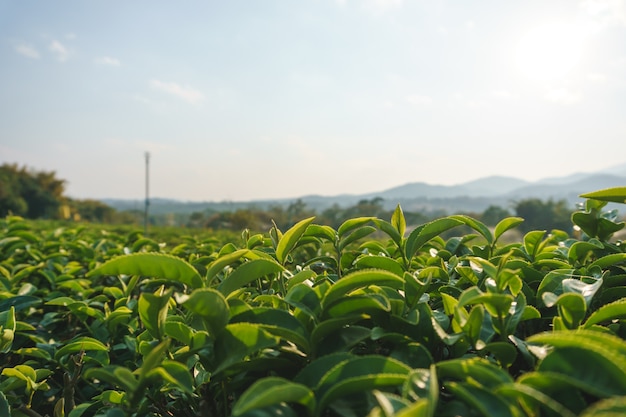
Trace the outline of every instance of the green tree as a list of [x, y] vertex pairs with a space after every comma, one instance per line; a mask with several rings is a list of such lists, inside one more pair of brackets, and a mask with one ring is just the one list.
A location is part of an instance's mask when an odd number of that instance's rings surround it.
[[20, 167], [16, 164], [3, 164], [0, 168], [0, 215], [12, 213], [30, 218], [59, 218], [59, 208], [64, 201], [65, 181], [57, 178], [55, 172], [35, 171], [24, 167]]
[[85, 199], [87, 200], [71, 200], [70, 205], [73, 209], [74, 212], [78, 214], [80, 219], [91, 222], [106, 223], [111, 223], [117, 220], [115, 209], [97, 200]]
[[494, 205], [490, 205], [482, 214], [480, 217], [481, 221], [488, 226], [495, 226], [498, 222], [507, 217], [511, 217], [511, 213], [506, 209], [499, 206]]
[[562, 200], [555, 202], [551, 199], [546, 202], [539, 199], [526, 199], [516, 203], [515, 207], [516, 215], [525, 219], [519, 229], [524, 233], [533, 230], [549, 230], [556, 229], [568, 231], [571, 227], [571, 215], [573, 210], [567, 209], [567, 200]]

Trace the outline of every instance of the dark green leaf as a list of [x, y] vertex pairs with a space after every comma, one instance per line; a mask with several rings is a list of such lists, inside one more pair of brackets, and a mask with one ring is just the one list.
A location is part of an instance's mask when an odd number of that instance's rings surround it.
[[162, 287], [154, 293], [141, 293], [138, 304], [138, 310], [139, 316], [144, 326], [153, 337], [160, 341], [164, 334], [163, 329], [167, 315], [169, 301], [173, 291], [172, 287], [167, 291], [163, 292], [163, 287]]
[[214, 336], [219, 334], [229, 321], [230, 314], [228, 304], [224, 296], [219, 292], [213, 289], [205, 288], [193, 290], [188, 299], [183, 303], [184, 307], [201, 317], [206, 325], [209, 332]]
[[311, 416], [315, 406], [315, 402], [312, 390], [306, 386], [280, 377], [266, 377], [255, 382], [244, 392], [234, 405], [232, 411], [232, 416], [239, 416], [251, 410], [258, 408], [262, 408], [284, 402], [289, 403], [300, 403], [308, 409]]

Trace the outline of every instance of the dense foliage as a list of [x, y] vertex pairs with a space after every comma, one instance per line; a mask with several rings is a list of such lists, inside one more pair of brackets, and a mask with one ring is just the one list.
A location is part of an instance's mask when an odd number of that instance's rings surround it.
[[[303, 416], [606, 416], [626, 413], [626, 249], [613, 235], [624, 227], [614, 211], [604, 211], [606, 201], [626, 202], [626, 187], [589, 194], [585, 208], [571, 216], [578, 233], [575, 237], [562, 230], [531, 230], [520, 241], [506, 242], [505, 235], [524, 224], [522, 217], [507, 217], [492, 228], [467, 215], [445, 216], [410, 229], [399, 206], [388, 220], [373, 216], [354, 217], [335, 227], [316, 224], [311, 216], [282, 231], [275, 226], [265, 235], [244, 231], [238, 243], [183, 236], [175, 247], [136, 232], [125, 234], [70, 227], [36, 229], [22, 218], [9, 216], [0, 222], [0, 415], [23, 416]], [[453, 230], [471, 230], [454, 237]]]
[[15, 215], [31, 219], [69, 219], [111, 223], [131, 223], [136, 221], [138, 217], [130, 213], [120, 213], [111, 207], [99, 201], [90, 199], [82, 200], [69, 198], [65, 194], [66, 180], [58, 178], [54, 171], [39, 171], [25, 167], [21, 167], [16, 164], [6, 164], [0, 165], [0, 216]]

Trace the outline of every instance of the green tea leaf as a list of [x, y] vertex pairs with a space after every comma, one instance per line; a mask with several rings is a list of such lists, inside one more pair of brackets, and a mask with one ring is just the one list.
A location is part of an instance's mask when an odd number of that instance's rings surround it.
[[202, 318], [208, 329], [210, 334], [214, 336], [218, 335], [228, 323], [230, 316], [229, 307], [224, 295], [216, 290], [207, 288], [195, 289], [183, 304], [183, 306]]
[[247, 249], [240, 249], [228, 254], [222, 255], [218, 257], [215, 261], [211, 263], [207, 271], [206, 278], [207, 282], [211, 283], [214, 277], [226, 267], [231, 264], [236, 262], [242, 258], [245, 257], [251, 253], [251, 250]]
[[580, 325], [586, 314], [586, 305], [585, 300], [581, 294], [569, 292], [560, 295], [556, 301], [558, 307], [559, 315], [568, 329], [575, 329]]
[[262, 259], [255, 259], [242, 264], [223, 280], [218, 287], [218, 290], [226, 297], [231, 293], [238, 289], [243, 287], [251, 282], [270, 274], [277, 273], [284, 271], [284, 268], [279, 264], [273, 260], [261, 258]]
[[290, 381], [286, 379], [278, 377], [265, 377], [252, 384], [241, 396], [234, 405], [232, 411], [232, 416], [239, 416], [251, 410], [278, 404], [282, 402], [291, 403], [299, 403], [306, 407], [309, 412], [309, 416], [313, 414], [315, 403], [313, 391], [304, 385]]
[[392, 258], [384, 256], [371, 255], [361, 257], [356, 261], [355, 266], [359, 269], [380, 269], [389, 271], [394, 273], [399, 276], [403, 276], [404, 270], [402, 266], [399, 262]]
[[542, 241], [547, 231], [540, 230], [528, 232], [523, 239], [523, 245], [526, 252], [533, 261], [536, 256], [540, 251], [542, 247]]
[[594, 267], [598, 267], [602, 269], [606, 269], [614, 265], [626, 262], [626, 253], [620, 253], [608, 255], [598, 259], [589, 265], [588, 266], [588, 270]]
[[581, 413], [579, 417], [616, 417], [626, 415], [626, 397], [622, 396], [620, 397], [615, 397], [601, 400], [593, 404]]
[[90, 337], [80, 337], [75, 339], [71, 342], [66, 344], [55, 352], [55, 360], [58, 360], [63, 357], [67, 355], [73, 354], [85, 351], [107, 351], [110, 349], [108, 347], [98, 340]]
[[302, 323], [287, 311], [263, 307], [257, 307], [233, 316], [230, 321], [233, 323], [243, 322], [259, 324], [261, 328], [273, 334], [293, 343], [301, 348], [306, 352], [310, 350], [308, 334]]
[[527, 340], [528, 343], [535, 344], [544, 344], [554, 346], [555, 348], [570, 347], [575, 347], [593, 351], [611, 358], [614, 363], [626, 363], [626, 341], [613, 335], [593, 330], [580, 329], [574, 332], [570, 331], [557, 331], [540, 333], [530, 336]]
[[500, 221], [496, 226], [494, 230], [494, 243], [507, 231], [519, 225], [524, 222], [524, 219], [519, 217], [509, 217]]
[[354, 272], [343, 277], [329, 288], [324, 296], [322, 303], [325, 307], [356, 289], [366, 287], [370, 285], [385, 286], [397, 289], [403, 288], [405, 282], [402, 278], [391, 272], [383, 270], [375, 270], [363, 270]]
[[483, 387], [467, 383], [451, 382], [444, 383], [445, 387], [454, 395], [469, 405], [472, 409], [477, 411], [484, 417], [498, 416], [505, 417], [516, 417], [517, 414], [512, 411], [513, 406], [491, 390]]
[[11, 416], [10, 405], [7, 400], [5, 394], [0, 391], [0, 415], [5, 416]]
[[604, 351], [586, 349], [586, 345], [579, 347], [559, 347], [550, 352], [540, 363], [537, 369], [538, 372], [554, 372], [564, 374], [579, 388], [590, 394], [603, 398], [619, 395], [626, 395], [626, 369], [617, 362], [618, 358], [614, 357], [608, 349]]
[[357, 217], [359, 218], [354, 218], [347, 220], [341, 224], [337, 231], [338, 238], [341, 239], [349, 232], [356, 229], [361, 227], [374, 220], [376, 217]]
[[259, 325], [247, 323], [234, 323], [227, 325], [215, 343], [215, 355], [216, 365], [215, 374], [223, 371], [229, 367], [238, 363], [243, 360], [247, 356], [266, 348], [274, 347], [280, 343], [280, 339], [263, 329]]
[[15, 307], [11, 306], [9, 310], [0, 312], [0, 353], [7, 353], [11, 350], [14, 338], [16, 327]]
[[476, 358], [470, 359], [457, 359], [447, 360], [436, 363], [437, 375], [440, 380], [450, 378], [461, 381], [475, 381], [487, 388], [495, 388], [501, 384], [514, 382], [512, 378], [507, 371], [485, 360]]
[[331, 317], [339, 317], [348, 316], [354, 314], [373, 314], [377, 312], [391, 312], [391, 305], [389, 300], [380, 294], [358, 294], [342, 298], [325, 307], [325, 314]]
[[576, 415], [563, 405], [548, 395], [530, 386], [518, 383], [512, 383], [510, 384], [504, 384], [496, 388], [495, 393], [509, 398], [512, 402], [519, 401], [528, 403], [533, 405], [538, 404], [544, 408], [553, 412], [560, 417], [575, 417]]
[[294, 382], [302, 384], [312, 389], [317, 387], [320, 383], [323, 376], [333, 368], [346, 360], [354, 357], [356, 355], [346, 352], [339, 352], [323, 356], [315, 359], [308, 364], [303, 368], [300, 371], [293, 379]]
[[339, 247], [339, 250], [342, 250], [352, 243], [367, 236], [377, 230], [372, 226], [367, 225], [361, 227], [357, 229], [353, 232], [340, 239], [338, 247]]
[[143, 362], [139, 371], [139, 384], [143, 385], [150, 372], [161, 364], [169, 347], [170, 343], [170, 339], [165, 339], [157, 345], [152, 348], [143, 358]]
[[484, 237], [488, 244], [490, 245], [494, 242], [494, 238], [491, 232], [487, 226], [483, 223], [466, 215], [454, 215], [449, 217], [458, 220], [480, 233], [481, 236]]
[[391, 219], [391, 223], [394, 227], [400, 236], [404, 236], [406, 229], [406, 221], [402, 210], [400, 205], [398, 204], [392, 215]]
[[323, 376], [315, 392], [318, 399], [317, 410], [318, 415], [334, 400], [345, 396], [351, 393], [393, 386], [398, 386], [404, 383], [412, 369], [404, 363], [388, 357], [373, 355], [368, 355], [348, 359], [338, 364]]
[[435, 237], [450, 229], [463, 224], [460, 220], [450, 217], [445, 218], [441, 218], [425, 224], [413, 230], [407, 238], [405, 252], [407, 258], [411, 259], [422, 246]]
[[594, 325], [604, 322], [620, 319], [626, 319], [626, 299], [621, 299], [612, 303], [603, 305], [597, 310], [592, 313], [585, 322], [584, 325], [585, 328], [589, 328]]
[[109, 365], [109, 366], [85, 369], [84, 377], [88, 379], [95, 379], [101, 381], [107, 382], [124, 390], [128, 393], [134, 392], [138, 386], [138, 383], [135, 375], [127, 368], [115, 365]]
[[167, 381], [175, 386], [180, 390], [191, 395], [194, 391], [194, 385], [193, 378], [187, 366], [179, 362], [167, 359], [164, 359], [159, 366], [165, 371], [160, 374]]
[[604, 201], [610, 202], [621, 203], [626, 203], [626, 187], [614, 187], [600, 190], [580, 195], [580, 197], [585, 198]]
[[131, 275], [137, 275], [175, 280], [181, 282], [190, 287], [195, 288], [199, 288], [203, 286], [202, 280], [198, 272], [192, 265], [180, 258], [170, 255], [159, 253], [134, 253], [134, 254], [119, 256], [108, 261], [88, 273], [86, 277], [92, 277], [100, 275], [118, 275], [122, 274]]
[[169, 301], [174, 289], [172, 288], [164, 292], [162, 287], [154, 293], [141, 293], [138, 303], [138, 310], [139, 316], [144, 326], [153, 337], [158, 340], [161, 340], [164, 334], [163, 328], [166, 320]]
[[305, 232], [308, 226], [311, 224], [315, 217], [312, 217], [302, 220], [297, 223], [283, 234], [278, 243], [276, 249], [276, 255], [277, 259], [280, 264], [285, 264], [288, 255], [294, 248]]
[[288, 304], [293, 307], [299, 308], [301, 310], [311, 318], [315, 319], [321, 308], [320, 301], [316, 293], [312, 288], [305, 284], [297, 284], [290, 288], [284, 300]]

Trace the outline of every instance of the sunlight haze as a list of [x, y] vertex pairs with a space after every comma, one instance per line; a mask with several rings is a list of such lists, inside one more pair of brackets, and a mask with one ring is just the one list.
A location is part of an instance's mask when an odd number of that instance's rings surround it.
[[152, 196], [193, 201], [243, 200], [375, 192], [411, 182], [452, 185], [491, 175], [510, 176], [530, 181], [606, 169], [626, 162], [626, 0], [544, 1], [414, 1], [406, 0], [192, 1], [0, 1], [0, 163], [17, 163], [38, 170], [54, 171], [67, 182], [67, 195], [77, 198], [143, 198], [146, 151], [150, 153], [150, 183]]

